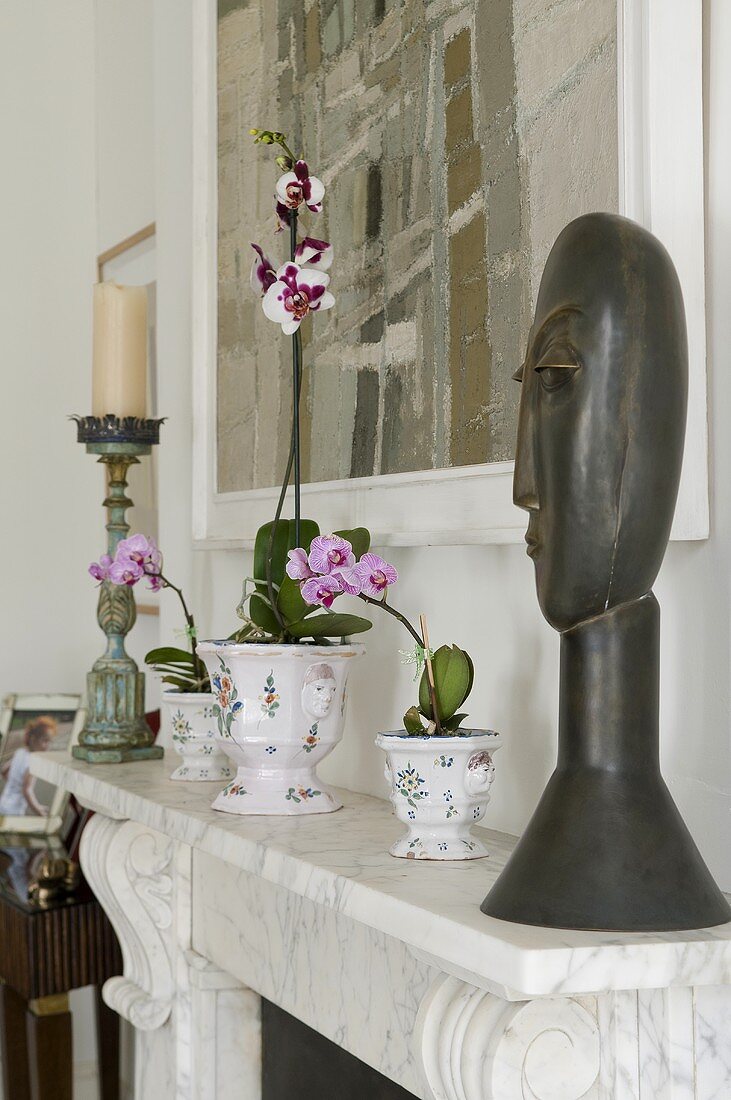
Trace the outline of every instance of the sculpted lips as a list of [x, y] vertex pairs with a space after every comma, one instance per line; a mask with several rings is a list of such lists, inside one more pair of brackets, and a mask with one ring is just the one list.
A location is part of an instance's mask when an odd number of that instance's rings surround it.
[[525, 540], [527, 544], [527, 555], [534, 558], [538, 553], [540, 549], [540, 541], [536, 530], [537, 524], [537, 514], [531, 513], [527, 530], [525, 536]]

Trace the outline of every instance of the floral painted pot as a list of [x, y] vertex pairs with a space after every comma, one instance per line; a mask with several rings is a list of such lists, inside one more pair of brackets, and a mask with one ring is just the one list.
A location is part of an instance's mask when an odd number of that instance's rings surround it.
[[216, 740], [217, 724], [213, 710], [216, 700], [212, 693], [185, 693], [177, 691], [167, 691], [162, 694], [163, 703], [167, 709], [172, 735], [173, 748], [183, 758], [181, 763], [170, 776], [172, 780], [195, 781], [221, 781], [231, 778], [233, 773], [224, 754], [220, 750]]
[[316, 766], [342, 739], [347, 696], [347, 680], [354, 661], [365, 651], [362, 645], [319, 646], [311, 645], [242, 644], [225, 641], [207, 641], [198, 644], [197, 652], [207, 666], [215, 696], [216, 737], [220, 747], [237, 767], [236, 775], [213, 802], [213, 808], [235, 814], [294, 815], [333, 812], [343, 805], [333, 791], [317, 777]]
[[483, 818], [488, 804], [495, 770], [492, 755], [502, 743], [499, 735], [493, 731], [464, 730], [457, 736], [412, 736], [402, 732], [379, 734], [375, 743], [386, 752], [385, 776], [391, 787], [390, 798], [397, 817], [408, 828], [389, 850], [393, 856], [414, 859], [449, 860], [475, 859], [488, 855], [487, 849], [471, 831], [471, 826]]

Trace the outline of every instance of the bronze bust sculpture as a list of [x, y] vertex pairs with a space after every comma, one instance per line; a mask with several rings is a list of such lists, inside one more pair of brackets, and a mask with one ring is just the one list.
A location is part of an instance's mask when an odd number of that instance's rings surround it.
[[710, 875], [664, 783], [659, 766], [659, 606], [651, 590], [669, 539], [681, 470], [687, 403], [687, 344], [682, 294], [672, 261], [661, 243], [639, 225], [613, 214], [588, 214], [569, 224], [558, 237], [545, 266], [525, 363], [517, 375], [522, 384], [514, 484], [514, 502], [529, 513], [526, 541], [535, 565], [538, 599], [545, 618], [561, 635], [558, 764], [510, 861], [481, 907], [485, 913], [508, 921], [552, 927], [630, 931], [676, 930], [710, 926], [731, 920], [731, 909]]

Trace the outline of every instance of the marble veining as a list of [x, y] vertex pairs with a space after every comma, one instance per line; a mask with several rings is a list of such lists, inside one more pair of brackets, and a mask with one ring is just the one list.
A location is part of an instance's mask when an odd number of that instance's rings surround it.
[[58, 753], [34, 754], [32, 770], [41, 777], [74, 793], [81, 802], [119, 819], [131, 818], [198, 851], [215, 855], [227, 863], [398, 940], [436, 960], [441, 969], [513, 1001], [545, 995], [590, 993], [600, 990], [650, 989], [731, 985], [731, 923], [708, 930], [657, 934], [598, 933], [543, 929], [505, 923], [480, 914], [479, 903], [502, 868], [516, 841], [506, 834], [485, 830], [489, 859], [452, 865], [394, 860], [387, 851], [400, 830], [386, 802], [342, 790], [344, 808], [336, 814], [294, 821], [286, 818], [232, 818], [209, 809], [209, 794], [195, 785], [170, 784], [164, 760], [117, 766], [89, 765]]

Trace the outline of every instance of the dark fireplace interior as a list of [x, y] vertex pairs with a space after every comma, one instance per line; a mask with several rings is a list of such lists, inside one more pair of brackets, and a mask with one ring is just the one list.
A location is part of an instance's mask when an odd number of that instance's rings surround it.
[[415, 1100], [415, 1096], [270, 1002], [262, 999], [262, 1032], [263, 1054], [262, 1077], [262, 1100], [325, 1100]]

